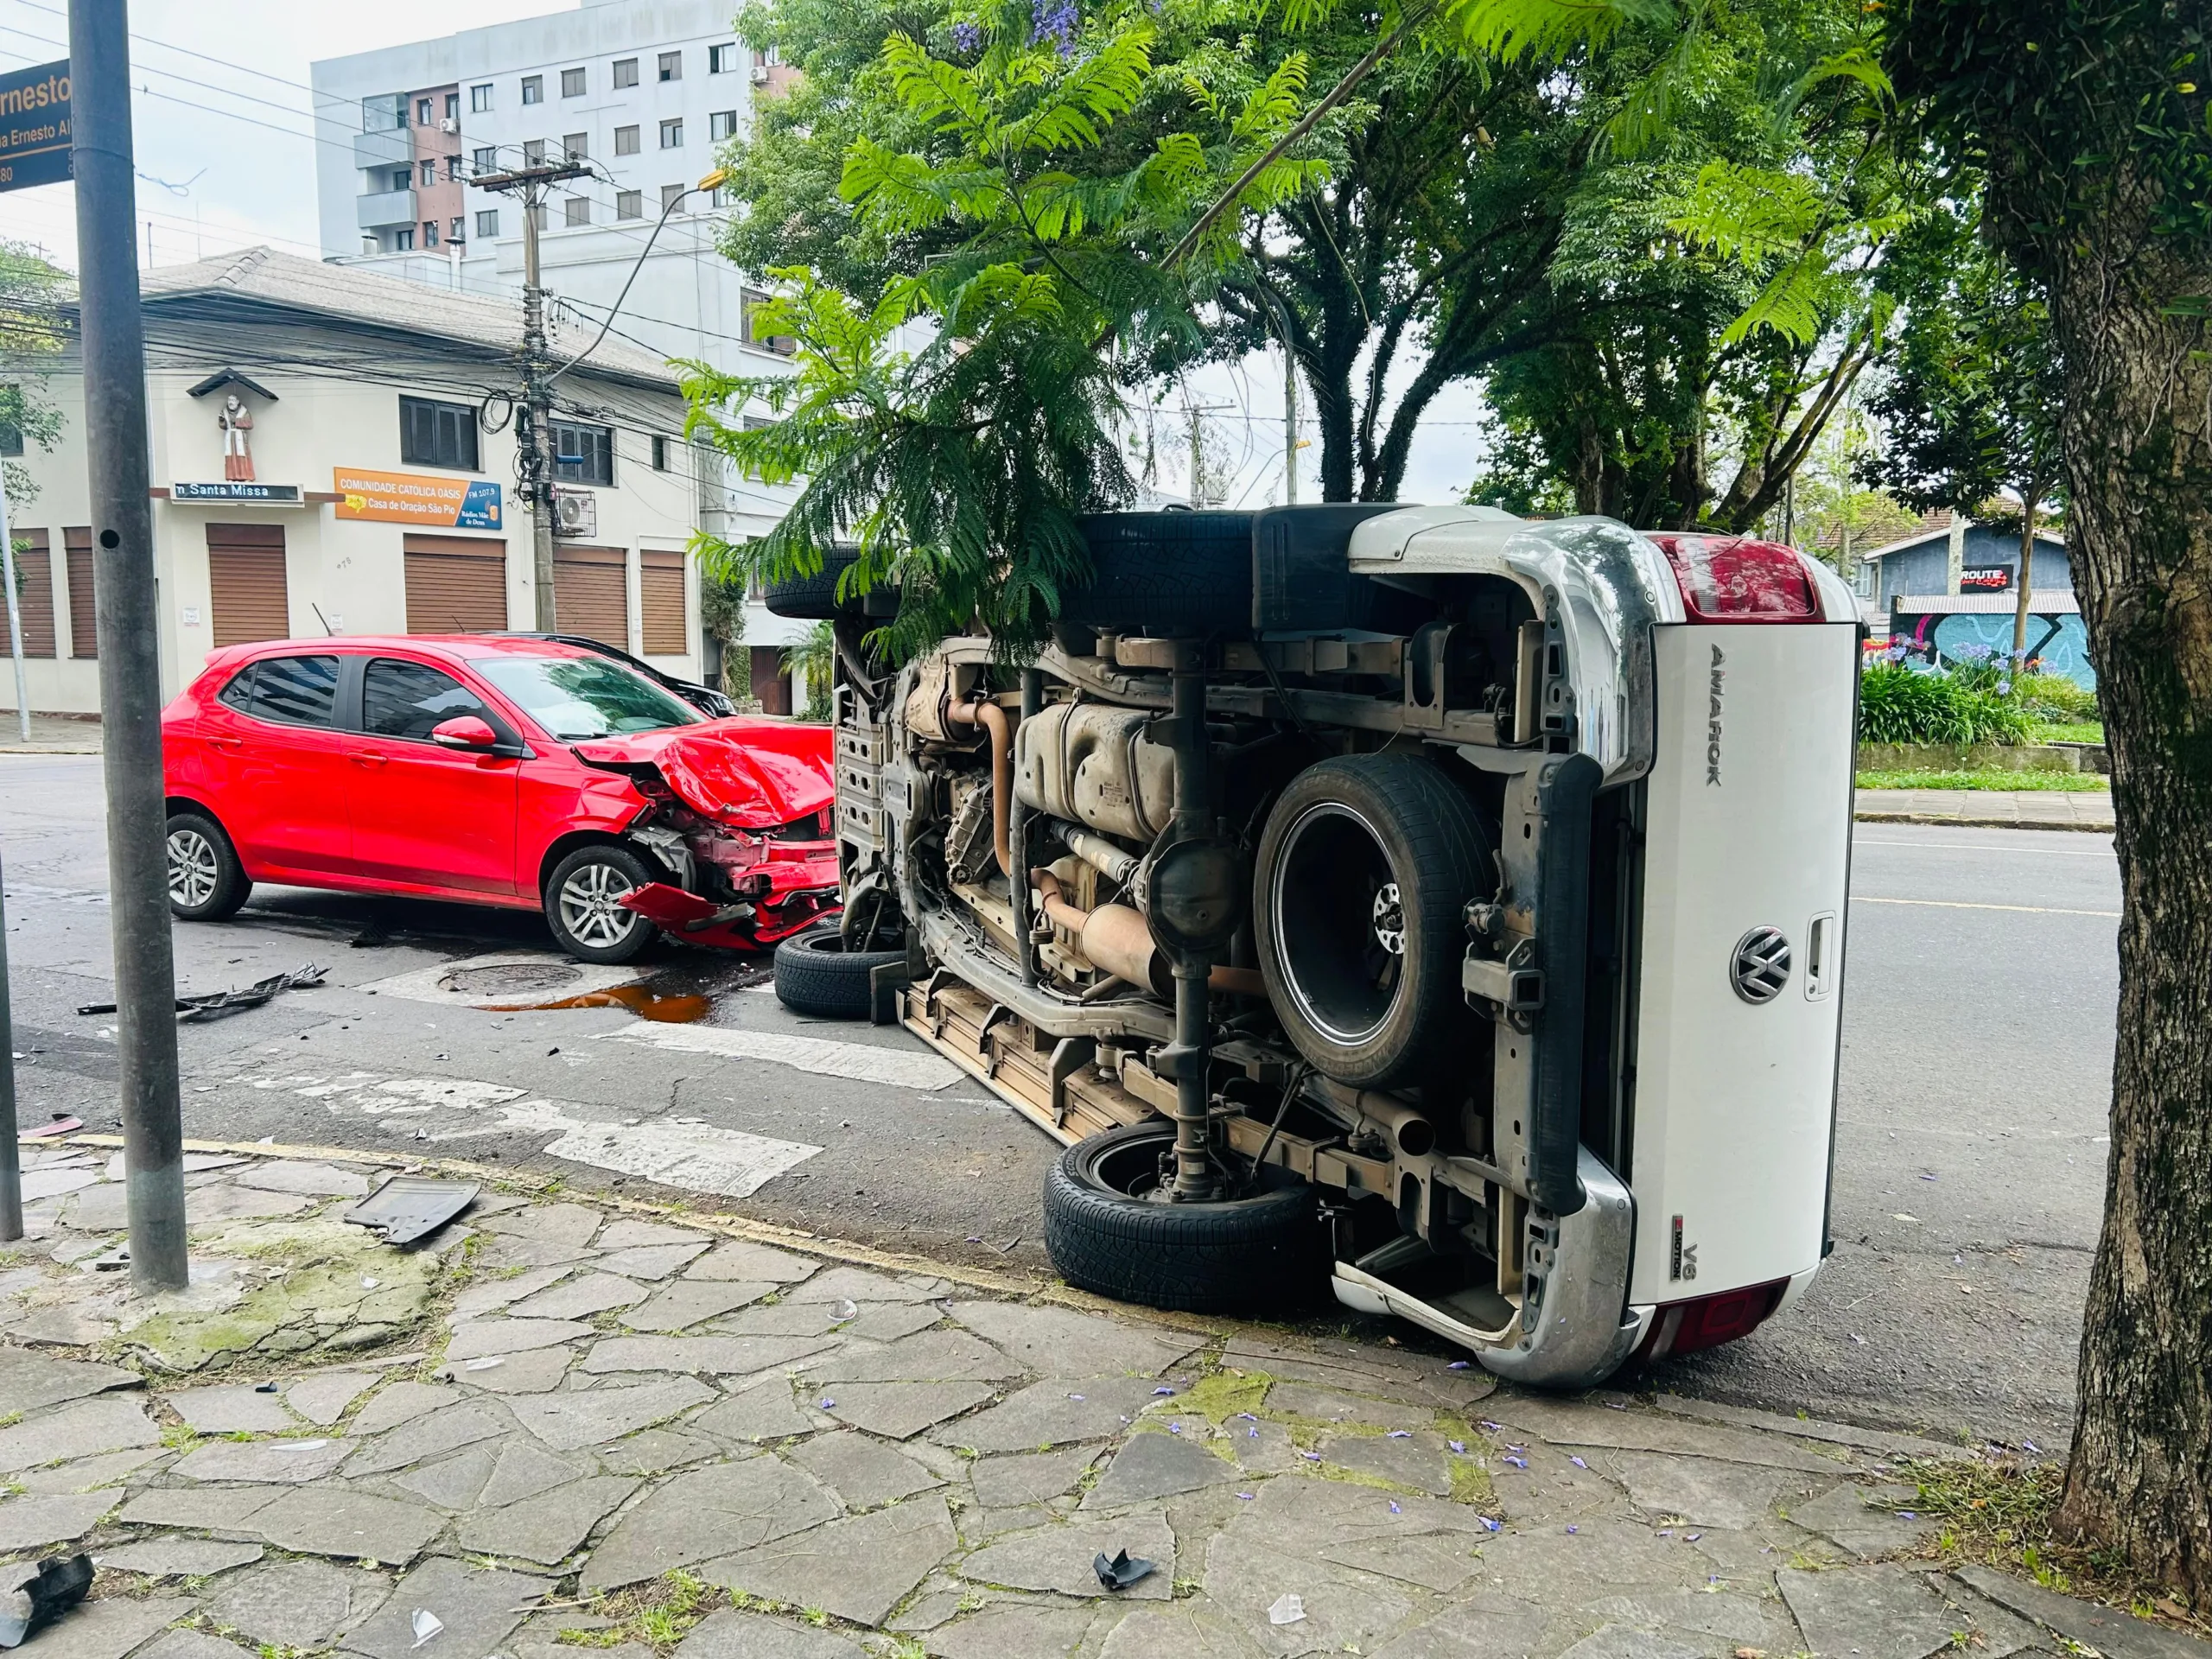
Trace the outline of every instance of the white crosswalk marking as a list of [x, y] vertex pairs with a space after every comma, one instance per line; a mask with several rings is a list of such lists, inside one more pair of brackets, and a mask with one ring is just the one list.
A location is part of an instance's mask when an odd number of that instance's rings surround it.
[[882, 1047], [783, 1033], [641, 1020], [601, 1037], [664, 1049], [776, 1063], [814, 1074], [925, 1090], [936, 1090], [963, 1079], [966, 1075], [944, 1058], [918, 1049]]

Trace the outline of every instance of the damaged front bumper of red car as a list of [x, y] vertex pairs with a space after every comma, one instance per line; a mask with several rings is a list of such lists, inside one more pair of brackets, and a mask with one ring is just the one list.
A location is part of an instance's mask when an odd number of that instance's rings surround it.
[[689, 943], [743, 950], [762, 950], [838, 912], [839, 899], [835, 844], [823, 842], [818, 849], [793, 848], [792, 853], [811, 853], [810, 856], [775, 858], [757, 868], [753, 879], [768, 883], [755, 897], [718, 903], [671, 884], [655, 883], [633, 890], [620, 901], [671, 934]]
[[626, 777], [640, 805], [623, 836], [671, 878], [635, 889], [620, 901], [675, 938], [702, 944], [746, 950], [762, 950], [838, 912], [840, 887], [836, 843], [830, 835], [835, 798], [826, 729], [740, 719], [578, 746], [575, 753], [589, 764]]

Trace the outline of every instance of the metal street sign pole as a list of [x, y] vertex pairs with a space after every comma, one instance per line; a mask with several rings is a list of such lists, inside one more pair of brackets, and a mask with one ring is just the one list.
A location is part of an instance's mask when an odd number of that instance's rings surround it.
[[0, 585], [5, 588], [7, 617], [10, 632], [19, 731], [22, 743], [28, 747], [31, 736], [23, 640], [11, 530], [12, 517], [6, 489], [4, 466], [0, 466]]
[[156, 609], [149, 488], [144, 349], [134, 228], [134, 167], [125, 0], [69, 0], [82, 343], [106, 794], [111, 919], [127, 1206], [133, 1286], [142, 1293], [184, 1289], [188, 1281], [179, 1073], [167, 865]]
[[8, 966], [3, 870], [0, 870], [0, 1242], [22, 1238], [19, 1129], [14, 1069], [12, 1027]]

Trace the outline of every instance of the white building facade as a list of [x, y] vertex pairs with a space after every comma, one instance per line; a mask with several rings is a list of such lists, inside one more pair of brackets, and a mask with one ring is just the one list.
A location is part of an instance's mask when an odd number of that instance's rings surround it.
[[[474, 175], [543, 159], [582, 159], [594, 174], [558, 187], [540, 226], [540, 274], [558, 312], [595, 331], [638, 269], [613, 327], [643, 350], [671, 359], [698, 359], [738, 373], [776, 373], [785, 361], [778, 342], [755, 337], [752, 312], [766, 295], [715, 251], [718, 206], [714, 193], [693, 191], [727, 140], [750, 129], [755, 99], [773, 95], [791, 73], [734, 34], [729, 0], [583, 0], [572, 10], [315, 63], [311, 76], [319, 124], [327, 130], [354, 130], [352, 149], [318, 146], [320, 236], [327, 259], [461, 293], [518, 296], [524, 275], [522, 204], [471, 185]], [[700, 522], [711, 533], [732, 541], [763, 533], [781, 518], [793, 493], [721, 475], [709, 482]], [[792, 695], [776, 673], [780, 652], [804, 631], [753, 604], [746, 614], [753, 683], [771, 709]], [[645, 252], [666, 202], [680, 200]]]
[[[521, 319], [513, 302], [427, 292], [417, 285], [257, 249], [194, 265], [159, 268], [143, 276], [162, 690], [174, 696], [218, 647], [270, 638], [531, 630], [536, 613], [531, 520], [514, 492], [517, 457], [512, 409]], [[561, 631], [599, 638], [673, 675], [696, 679], [704, 667], [692, 532], [702, 514], [701, 453], [681, 440], [683, 406], [675, 375], [652, 355], [611, 340], [563, 382], [554, 416], [578, 531], [556, 542], [556, 598]], [[81, 372], [72, 350], [54, 361], [8, 365], [10, 374], [41, 373], [63, 426], [52, 450], [28, 445], [21, 461], [38, 490], [13, 511], [29, 702], [36, 712], [98, 713], [99, 700]], [[13, 674], [0, 671], [0, 707], [14, 708]], [[556, 343], [573, 353], [589, 337], [563, 332]], [[0, 654], [10, 644], [0, 610]]]

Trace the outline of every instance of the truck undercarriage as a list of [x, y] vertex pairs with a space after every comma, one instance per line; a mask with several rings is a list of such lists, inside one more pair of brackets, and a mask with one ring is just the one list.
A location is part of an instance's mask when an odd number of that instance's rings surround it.
[[[1601, 520], [1534, 526], [1486, 510], [1329, 508], [1114, 516], [1090, 525], [1097, 583], [1070, 600], [1052, 644], [1027, 664], [1007, 663], [987, 638], [959, 638], [896, 670], [870, 656], [867, 601], [837, 603], [836, 823], [848, 950], [880, 951], [868, 988], [874, 1018], [902, 1021], [1070, 1148], [1046, 1192], [1047, 1241], [1064, 1274], [1103, 1293], [1164, 1306], [1211, 1309], [1277, 1303], [1325, 1275], [1343, 1302], [1408, 1317], [1471, 1349], [1493, 1370], [1560, 1384], [1601, 1378], [1664, 1325], [1627, 1294], [1637, 1241], [1638, 1046], [1659, 632], [1688, 618], [1651, 543]], [[1750, 1329], [1810, 1273], [1758, 1285], [1668, 1334], [1684, 1347]]]

